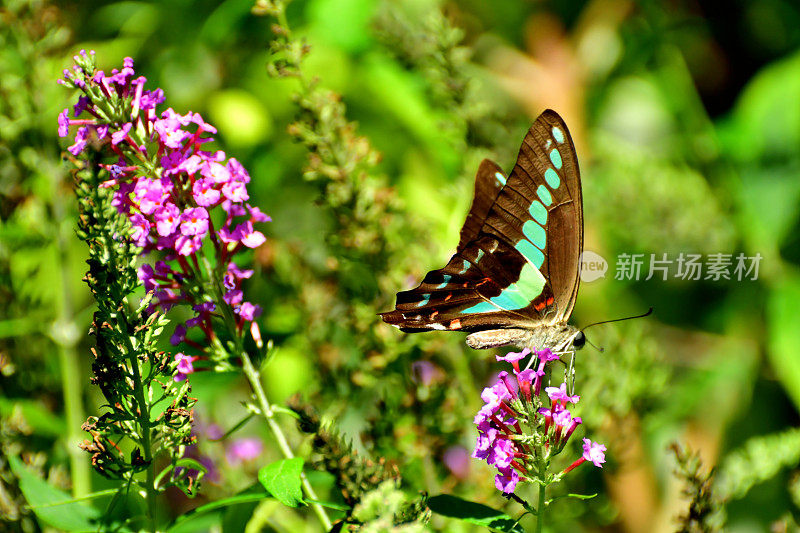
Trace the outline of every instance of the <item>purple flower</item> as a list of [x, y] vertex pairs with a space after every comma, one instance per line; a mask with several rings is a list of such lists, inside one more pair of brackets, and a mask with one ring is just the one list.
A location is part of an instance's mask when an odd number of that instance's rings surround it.
[[77, 156], [86, 148], [89, 131], [88, 127], [84, 126], [78, 129], [75, 137], [74, 144], [68, 147], [68, 151], [75, 156]]
[[196, 252], [202, 247], [202, 238], [195, 236], [179, 235], [175, 241], [174, 246], [175, 251], [180, 255], [184, 256], [188, 256]]
[[572, 417], [569, 411], [564, 409], [554, 412], [552, 416], [554, 424], [561, 427], [566, 427], [571, 426], [572, 421]]
[[493, 414], [498, 410], [502, 402], [511, 398], [511, 394], [501, 380], [493, 386], [484, 388], [481, 394], [481, 398], [485, 403], [480, 412], [488, 415]]
[[566, 389], [567, 385], [565, 381], [558, 387], [546, 387], [545, 391], [548, 395], [551, 401], [556, 402], [554, 401], [570, 402], [574, 404], [577, 403], [581, 396], [575, 395], [568, 395]]
[[540, 351], [536, 351], [535, 354], [540, 361], [540, 362], [545, 363], [559, 359], [558, 355], [553, 353], [549, 348], [545, 348], [544, 350]]
[[498, 378], [504, 385], [509, 394], [511, 399], [517, 398], [517, 390], [514, 382], [509, 378], [509, 374], [506, 371], [502, 371], [498, 376]]
[[165, 101], [165, 97], [162, 89], [158, 88], [153, 91], [143, 91], [140, 101], [140, 108], [143, 110], [155, 109], [156, 105], [163, 103]]
[[572, 434], [577, 427], [582, 421], [581, 417], [573, 417], [569, 427], [565, 433], [563, 437], [563, 441], [566, 442]]
[[499, 469], [503, 469], [509, 467], [514, 458], [514, 456], [516, 449], [512, 441], [506, 438], [497, 438], [494, 442], [489, 456], [487, 459], [487, 463], [495, 466]]
[[605, 456], [606, 446], [591, 441], [587, 438], [583, 438], [583, 453], [582, 457], [587, 461], [591, 462], [597, 467], [602, 468], [602, 465], [605, 461]]
[[228, 182], [231, 178], [230, 172], [228, 170], [225, 166], [215, 162], [208, 162], [203, 168], [202, 166], [201, 174], [216, 184], [223, 184]]
[[[142, 255], [163, 250], [165, 261], [159, 261], [154, 268], [145, 264], [137, 272], [147, 292], [155, 292], [157, 302], [150, 306], [166, 310], [178, 304], [196, 305], [199, 314], [178, 327], [170, 340], [176, 344], [186, 341], [186, 328], [201, 325], [207, 347], [217, 340], [214, 327], [206, 327], [206, 322], [219, 320], [203, 304], [204, 296], [189, 287], [223, 286], [222, 296], [214, 304], [229, 306], [238, 318], [230, 335], [245, 336], [245, 323], [254, 321], [262, 309], [244, 299], [242, 280], [252, 276], [253, 270], [240, 270], [232, 260], [244, 248], [257, 248], [267, 239], [253, 224], [271, 220], [256, 207], [245, 204], [249, 199], [247, 185], [252, 178], [236, 158], [230, 158], [221, 150], [202, 150], [217, 130], [200, 115], [191, 111], [183, 115], [170, 108], [157, 113], [156, 106], [166, 100], [161, 89], [145, 90], [145, 77], [137, 76], [132, 58], [126, 58], [121, 69], [114, 69], [109, 76], [95, 68], [94, 60], [85, 51], [76, 57], [77, 64], [64, 72], [65, 86], [81, 88], [84, 93], [73, 107], [77, 120], [69, 120], [69, 108], [58, 116], [58, 134], [69, 135], [70, 125], [79, 125], [70, 152], [77, 156], [87, 148], [89, 138], [93, 131], [98, 142], [92, 144], [102, 158], [99, 165], [111, 175], [101, 186], [112, 189], [112, 205], [131, 222], [131, 240], [143, 248]], [[194, 268], [200, 263], [193, 255], [202, 250], [214, 256], [217, 265], [227, 265], [228, 269], [207, 271]], [[185, 379], [193, 359], [182, 355], [176, 361], [178, 379]], [[253, 322], [249, 331], [255, 340], [261, 336]], [[204, 237], [218, 228], [215, 235]], [[125, 150], [117, 148], [125, 142]]]
[[117, 145], [122, 142], [127, 138], [130, 131], [133, 125], [129, 122], [122, 125], [121, 129], [116, 131], [112, 135], [112, 145]]
[[195, 181], [192, 188], [193, 196], [197, 204], [198, 205], [204, 207], [213, 206], [219, 202], [221, 195], [219, 191], [213, 188], [214, 184], [211, 180], [205, 179], [200, 179]]
[[180, 352], [175, 354], [174, 358], [177, 363], [177, 370], [173, 379], [177, 382], [185, 380], [188, 376], [194, 372], [193, 362], [198, 358], [195, 356], [188, 356]]
[[136, 183], [134, 187], [134, 197], [138, 204], [139, 209], [143, 214], [150, 215], [163, 206], [165, 201], [169, 196], [169, 189], [161, 180], [145, 178], [141, 178]]
[[469, 460], [469, 453], [467, 449], [461, 446], [451, 446], [443, 453], [442, 461], [454, 477], [460, 480], [468, 479], [470, 467]]
[[226, 198], [234, 202], [244, 202], [250, 198], [245, 185], [243, 182], [231, 180], [226, 183], [222, 186], [222, 192]]
[[247, 279], [251, 277], [253, 273], [253, 270], [240, 270], [236, 264], [232, 262], [229, 262], [227, 270], [223, 276], [223, 284], [226, 289], [231, 290], [235, 289], [238, 285], [238, 282], [243, 279]]
[[437, 366], [431, 362], [426, 360], [418, 360], [411, 364], [411, 377], [412, 381], [426, 387], [430, 385], [433, 381], [437, 379], [441, 373]]
[[510, 467], [499, 472], [495, 478], [495, 484], [497, 489], [507, 494], [514, 492], [516, 486], [519, 481], [519, 475], [514, 468]]
[[70, 123], [68, 113], [69, 115], [68, 109], [64, 109], [58, 116], [58, 133], [59, 137], [64, 137], [68, 136], [69, 132], [69, 127]]
[[135, 213], [130, 219], [133, 230], [131, 237], [137, 246], [143, 247], [147, 244], [150, 230], [150, 222], [145, 217], [138, 213]]
[[91, 101], [87, 96], [83, 95], [78, 98], [78, 102], [73, 106], [74, 113], [74, 117], [79, 117], [82, 112], [90, 107]]
[[230, 174], [233, 178], [242, 182], [246, 184], [250, 182], [250, 177], [248, 172], [238, 160], [234, 158], [230, 158], [227, 165], [228, 170]]
[[526, 357], [531, 353], [530, 349], [526, 348], [521, 352], [509, 352], [504, 356], [496, 355], [496, 361], [504, 361], [510, 363], [517, 363]]
[[208, 301], [192, 306], [193, 310], [201, 314], [205, 314], [213, 312], [216, 308], [215, 302]]
[[204, 121], [199, 113], [192, 113], [191, 121], [199, 126], [199, 130], [208, 132], [213, 133], [217, 133], [217, 129], [213, 125], [209, 124]]
[[263, 447], [262, 441], [257, 438], [241, 438], [233, 441], [229, 446], [226, 452], [226, 457], [229, 463], [233, 464], [252, 460], [257, 458], [261, 455]]
[[155, 290], [158, 286], [157, 282], [154, 278], [154, 271], [151, 265], [145, 263], [140, 266], [137, 271], [137, 276], [140, 281], [144, 286], [146, 292], [150, 292]]
[[178, 324], [175, 329], [174, 332], [170, 338], [170, 343], [174, 346], [178, 345], [185, 340], [186, 334], [186, 327], [182, 324]]
[[204, 235], [208, 232], [209, 222], [208, 223], [209, 218], [208, 213], [205, 208], [201, 207], [186, 209], [182, 214], [180, 227], [182, 235], [193, 235], [202, 237]]
[[477, 437], [476, 444], [472, 454], [472, 457], [479, 459], [486, 459], [490, 453], [498, 431], [493, 428], [487, 428], [485, 432], [480, 432]]
[[236, 310], [237, 314], [242, 318], [247, 321], [252, 321], [261, 314], [261, 310], [260, 306], [253, 304], [249, 302], [243, 302]]
[[229, 226], [223, 226], [217, 233], [218, 237], [222, 242], [227, 244], [240, 241], [241, 232], [239, 226], [231, 233]]
[[254, 230], [252, 222], [248, 221], [243, 225], [239, 225], [236, 230], [240, 232], [240, 240], [246, 247], [253, 248], [257, 248], [267, 240], [261, 232]]
[[160, 236], [165, 237], [174, 233], [181, 221], [181, 213], [178, 207], [171, 203], [168, 203], [160, 209], [156, 211], [154, 216], [156, 223], [157, 232]]
[[230, 290], [225, 293], [223, 297], [223, 300], [230, 305], [233, 306], [241, 303], [243, 298], [243, 291], [236, 289]]
[[273, 219], [269, 216], [260, 211], [259, 207], [249, 206], [248, 204], [248, 209], [250, 213], [251, 218], [253, 222], [269, 222]]

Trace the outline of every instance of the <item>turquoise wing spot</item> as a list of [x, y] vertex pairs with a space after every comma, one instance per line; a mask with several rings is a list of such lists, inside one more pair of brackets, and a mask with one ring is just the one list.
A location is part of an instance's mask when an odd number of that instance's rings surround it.
[[546, 225], [547, 219], [547, 210], [541, 202], [534, 200], [529, 208], [529, 212], [536, 222], [543, 226]]
[[532, 220], [527, 220], [523, 226], [523, 232], [526, 238], [534, 244], [538, 249], [544, 250], [546, 242], [546, 233], [544, 228], [540, 225]]
[[528, 300], [523, 296], [516, 285], [512, 284], [501, 292], [501, 294], [495, 297], [491, 298], [491, 302], [500, 307], [507, 310], [514, 310], [523, 308], [528, 306], [529, 304]]
[[537, 195], [541, 201], [545, 206], [550, 206], [552, 203], [552, 197], [550, 193], [544, 185], [539, 185], [536, 191]]
[[552, 134], [556, 141], [560, 144], [564, 142], [565, 138], [563, 132], [558, 127], [554, 126], [552, 129]]
[[429, 294], [423, 294], [424, 298], [417, 303], [415, 307], [421, 307], [427, 304], [430, 300], [431, 295]]
[[486, 301], [483, 301], [469, 308], [462, 311], [461, 314], [478, 313], [484, 313], [488, 312], [497, 311], [497, 307]]
[[461, 270], [460, 269], [459, 274], [463, 274], [466, 273], [470, 266], [470, 262], [466, 260], [463, 260], [463, 266]]
[[537, 267], [526, 263], [521, 270], [519, 279], [516, 284], [523, 294], [527, 295], [528, 302], [525, 304], [528, 305], [540, 295], [545, 285], [546, 280]]
[[552, 163], [557, 169], [562, 169], [562, 161], [560, 153], [557, 149], [553, 148], [555, 149], [551, 150], [549, 156]]
[[505, 177], [502, 173], [498, 172], [496, 172], [495, 175], [495, 177], [499, 183], [503, 186], [505, 186], [506, 182], [506, 178]]
[[527, 263], [521, 271], [519, 279], [517, 283], [513, 283], [504, 289], [500, 295], [491, 298], [489, 302], [483, 301], [461, 312], [462, 314], [491, 312], [498, 309], [511, 310], [522, 309], [529, 306], [533, 300], [540, 295], [546, 283], [544, 277], [538, 269]]
[[484, 254], [484, 251], [481, 249], [479, 249], [475, 260], [476, 263], [480, 262], [480, 261]]
[[444, 288], [448, 285], [452, 278], [452, 276], [445, 274], [443, 274], [443, 281], [440, 285], [436, 286], [436, 289], [442, 289]]
[[545, 179], [548, 185], [552, 189], [557, 189], [560, 185], [560, 179], [556, 171], [549, 167], [544, 174]]
[[516, 250], [520, 252], [530, 264], [534, 265], [537, 269], [541, 267], [544, 261], [544, 255], [542, 251], [535, 247], [532, 243], [527, 240], [523, 239], [515, 245]]

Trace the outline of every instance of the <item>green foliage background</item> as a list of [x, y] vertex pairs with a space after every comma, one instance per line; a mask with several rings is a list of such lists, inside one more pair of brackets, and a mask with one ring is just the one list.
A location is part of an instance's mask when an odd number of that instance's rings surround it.
[[[472, 460], [468, 472], [452, 473], [443, 462], [445, 451], [473, 445], [480, 390], [499, 368], [491, 354], [468, 350], [459, 334], [404, 335], [380, 323], [375, 314], [393, 306], [394, 295], [449, 259], [471, 198], [473, 173], [484, 156], [510, 169], [525, 131], [539, 111], [551, 106], [565, 117], [576, 140], [584, 184], [586, 247], [611, 260], [606, 278], [583, 285], [573, 317], [577, 325], [657, 309], [651, 319], [592, 328], [589, 338], [606, 352], [580, 351], [577, 368], [585, 432], [609, 447], [603, 472], [581, 467], [569, 482], [571, 492], [600, 493], [589, 502], [554, 504], [552, 530], [670, 531], [684, 508], [668, 445], [676, 440], [699, 452], [706, 466], [719, 465], [717, 496], [727, 502], [728, 531], [762, 531], [774, 524], [793, 524], [798, 512], [797, 439], [800, 369], [800, 7], [788, 0], [733, 1], [723, 10], [711, 2], [605, 1], [515, 2], [404, 0], [299, 0], [288, 5], [288, 25], [312, 48], [301, 66], [305, 81], [269, 76], [273, 20], [251, 14], [252, 1], [58, 2], [4, 0], [0, 13], [0, 484], [0, 514], [10, 527], [33, 531], [36, 525], [19, 492], [19, 455], [55, 487], [109, 487], [103, 479], [89, 477], [77, 443], [84, 416], [95, 412], [101, 396], [88, 385], [91, 296], [82, 281], [86, 251], [75, 235], [75, 202], [56, 136], [56, 117], [72, 97], [54, 83], [79, 48], [93, 49], [107, 72], [131, 55], [139, 73], [166, 92], [168, 107], [199, 112], [219, 129], [218, 145], [250, 169], [252, 201], [273, 217], [268, 243], [251, 258], [257, 273], [249, 284], [250, 300], [263, 305], [262, 333], [280, 348], [263, 369], [270, 395], [280, 403], [298, 391], [365, 456], [396, 463], [408, 492], [450, 493], [517, 513], [517, 508], [498, 496], [488, 467]], [[681, 253], [762, 255], [757, 281], [614, 280], [614, 258], [622, 252], [676, 256]], [[244, 416], [245, 389], [238, 374], [199, 373], [192, 378], [199, 420], [229, 428]], [[202, 489], [211, 500], [254, 484], [257, 468], [277, 458], [268, 444], [263, 458], [243, 467], [226, 465], [222, 443], [205, 443], [200, 450], [218, 463], [223, 476]], [[271, 500], [211, 515], [210, 522], [297, 531], [304, 523]], [[432, 381], [423, 384], [411, 370], [417, 360], [429, 360], [438, 368]], [[172, 494], [163, 511], [171, 516], [196, 505]], [[472, 527], [438, 518], [430, 526], [451, 532]], [[268, 437], [259, 424], [250, 421], [240, 433]], [[296, 433], [292, 442], [306, 451], [310, 446]]]

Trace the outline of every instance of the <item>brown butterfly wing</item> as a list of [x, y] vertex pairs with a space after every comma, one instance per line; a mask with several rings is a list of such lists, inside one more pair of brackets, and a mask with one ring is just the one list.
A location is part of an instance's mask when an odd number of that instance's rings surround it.
[[563, 120], [554, 112], [547, 110], [534, 122], [523, 141], [516, 164], [507, 180], [497, 166], [489, 161], [483, 161], [476, 177], [476, 195], [462, 231], [457, 251], [444, 268], [429, 272], [418, 288], [398, 293], [396, 310], [382, 314], [383, 320], [408, 332], [438, 329], [475, 331], [505, 327], [533, 328], [542, 322], [553, 323], [566, 320], [571, 312], [578, 287], [579, 261], [583, 237], [582, 204], [579, 170], [573, 144]]

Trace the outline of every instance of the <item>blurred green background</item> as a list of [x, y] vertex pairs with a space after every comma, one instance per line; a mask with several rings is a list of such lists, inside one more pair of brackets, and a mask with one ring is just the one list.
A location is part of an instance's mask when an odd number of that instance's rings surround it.
[[[262, 333], [281, 349], [264, 369], [270, 395], [279, 403], [299, 391], [367, 457], [384, 457], [398, 466], [408, 492], [450, 493], [517, 512], [494, 488], [489, 467], [471, 459], [466, 468], [451, 460], [473, 446], [480, 390], [500, 368], [492, 354], [467, 349], [460, 334], [404, 335], [379, 322], [375, 314], [393, 307], [395, 292], [415, 285], [426, 271], [442, 266], [455, 248], [480, 159], [490, 156], [509, 172], [529, 123], [546, 107], [564, 116], [576, 142], [584, 185], [585, 247], [610, 261], [606, 277], [582, 286], [573, 317], [577, 325], [656, 309], [649, 319], [592, 328], [589, 338], [606, 352], [584, 349], [577, 358], [577, 385], [586, 435], [608, 444], [604, 470], [579, 469], [567, 483], [570, 492], [600, 493], [593, 501], [554, 505], [552, 531], [671, 531], [686, 508], [668, 445], [675, 440], [699, 452], [707, 468], [719, 466], [717, 491], [726, 502], [727, 531], [791, 530], [800, 507], [798, 412], [800, 383], [800, 6], [791, 0], [637, 2], [623, 0], [563, 1], [299, 0], [288, 5], [288, 24], [311, 48], [301, 70], [317, 88], [268, 75], [272, 19], [251, 14], [252, 1], [58, 2], [4, 0], [0, 13], [0, 518], [12, 530], [37, 530], [6, 459], [20, 453], [27, 464], [64, 490], [108, 487], [98, 476], [88, 479], [87, 460], [76, 446], [86, 414], [98, 412], [101, 396], [88, 382], [91, 344], [86, 334], [93, 304], [82, 280], [86, 250], [74, 234], [76, 205], [56, 134], [56, 117], [75, 97], [54, 83], [79, 48], [95, 49], [100, 67], [108, 71], [130, 55], [151, 86], [164, 88], [168, 107], [198, 112], [219, 129], [217, 145], [249, 168], [251, 201], [272, 217], [267, 244], [250, 257], [257, 274], [248, 287], [250, 300], [263, 305]], [[676, 259], [681, 253], [762, 255], [757, 280], [687, 280], [646, 276], [651, 254]], [[193, 377], [199, 427], [230, 426], [244, 415], [245, 387], [240, 375], [203, 373]], [[263, 457], [240, 466], [226, 462], [223, 444], [202, 443], [197, 452], [215, 462], [221, 475], [205, 485], [200, 498], [218, 498], [252, 484], [257, 468], [278, 457], [267, 441]], [[290, 531], [302, 527], [272, 502], [236, 512], [267, 530]], [[645, 254], [640, 280], [614, 280], [618, 254]], [[175, 514], [198, 504], [172, 494], [164, 511]], [[435, 516], [431, 527], [450, 532], [470, 528]], [[251, 421], [239, 434], [269, 439], [265, 429]], [[229, 515], [220, 512], [196, 530], [215, 527]], [[309, 444], [294, 432], [292, 441], [307, 452]], [[421, 373], [418, 361], [430, 361], [433, 372]]]

